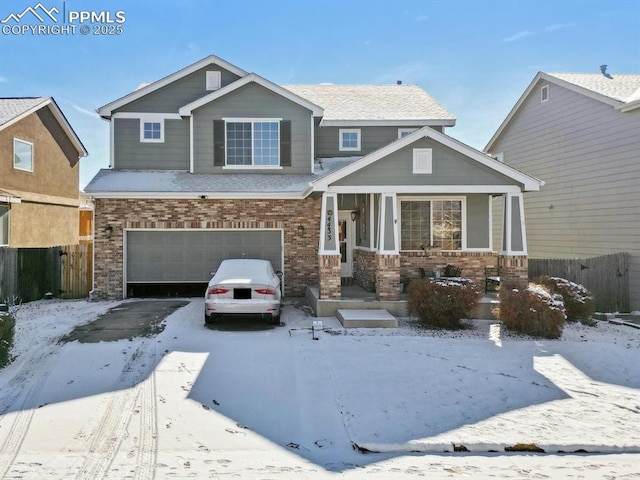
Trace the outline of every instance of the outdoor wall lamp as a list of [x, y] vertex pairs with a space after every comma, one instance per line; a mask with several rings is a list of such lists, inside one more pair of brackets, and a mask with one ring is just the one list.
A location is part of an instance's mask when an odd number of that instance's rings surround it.
[[105, 227], [105, 233], [107, 238], [111, 238], [111, 237], [113, 233], [113, 227], [110, 225], [109, 225]]
[[299, 225], [297, 228], [298, 237], [303, 235], [305, 231], [305, 227], [303, 225]]
[[350, 214], [352, 222], [353, 221], [355, 221], [358, 215], [358, 211], [356, 210], [352, 210]]

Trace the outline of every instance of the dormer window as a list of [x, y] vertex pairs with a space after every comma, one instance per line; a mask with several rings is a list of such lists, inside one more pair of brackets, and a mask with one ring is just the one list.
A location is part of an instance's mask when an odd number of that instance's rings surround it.
[[548, 85], [544, 85], [541, 89], [541, 102], [543, 103], [549, 100], [549, 87]]
[[206, 90], [213, 91], [217, 90], [221, 88], [221, 71], [206, 71]]

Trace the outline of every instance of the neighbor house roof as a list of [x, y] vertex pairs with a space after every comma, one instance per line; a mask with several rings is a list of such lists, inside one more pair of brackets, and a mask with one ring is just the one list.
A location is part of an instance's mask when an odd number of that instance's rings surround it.
[[551, 73], [539, 72], [534, 78], [485, 147], [484, 151], [490, 151], [497, 140], [511, 120], [538, 84], [551, 83], [563, 87], [580, 94], [609, 105], [623, 112], [629, 111], [640, 107], [640, 75], [630, 74], [587, 74], [565, 73]]
[[0, 98], [0, 129], [5, 128], [10, 122], [13, 123], [36, 110], [39, 105], [49, 100], [49, 97], [30, 97], [26, 98]]
[[0, 131], [47, 106], [48, 107], [77, 151], [79, 157], [87, 156], [88, 152], [62, 112], [55, 101], [52, 97], [26, 97], [22, 98], [0, 98]]
[[423, 90], [415, 85], [283, 85], [284, 88], [324, 108], [322, 126], [339, 126], [396, 125], [400, 126], [433, 125], [455, 126], [455, 117]]

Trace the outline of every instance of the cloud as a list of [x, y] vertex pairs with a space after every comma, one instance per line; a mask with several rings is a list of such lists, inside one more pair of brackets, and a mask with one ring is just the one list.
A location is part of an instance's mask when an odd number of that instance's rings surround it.
[[510, 42], [519, 41], [531, 36], [534, 35], [531, 31], [521, 31], [509, 37], [503, 39], [503, 41], [508, 42]]
[[77, 111], [85, 115], [92, 117], [96, 119], [100, 119], [100, 117], [97, 112], [84, 108], [72, 103], [72, 108]]
[[416, 22], [423, 22], [429, 20], [430, 17], [426, 15], [419, 15], [421, 16], [417, 16], [415, 19]]
[[573, 27], [575, 26], [575, 23], [563, 23], [559, 24], [552, 24], [545, 27], [545, 31], [550, 32]]

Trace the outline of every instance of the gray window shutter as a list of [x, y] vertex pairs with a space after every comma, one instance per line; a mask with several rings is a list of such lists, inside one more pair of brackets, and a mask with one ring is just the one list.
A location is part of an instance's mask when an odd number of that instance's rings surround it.
[[214, 120], [213, 131], [213, 135], [214, 149], [213, 153], [214, 161], [214, 166], [225, 166], [225, 120]]
[[291, 166], [292, 159], [291, 146], [291, 120], [282, 120], [280, 123], [280, 166]]

